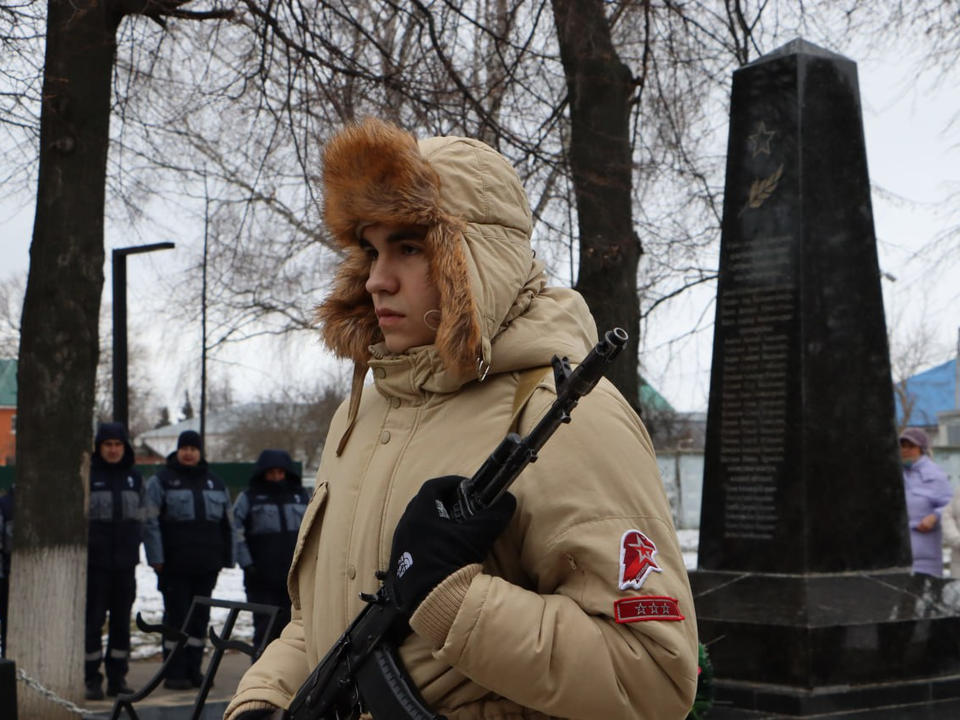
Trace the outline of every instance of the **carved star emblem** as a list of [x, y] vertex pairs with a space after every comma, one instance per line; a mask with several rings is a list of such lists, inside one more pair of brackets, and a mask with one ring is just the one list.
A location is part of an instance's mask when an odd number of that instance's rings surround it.
[[765, 122], [761, 121], [758, 126], [754, 134], [748, 136], [748, 140], [752, 149], [752, 158], [761, 153], [771, 154], [770, 144], [773, 137], [777, 131], [771, 131], [766, 129]]

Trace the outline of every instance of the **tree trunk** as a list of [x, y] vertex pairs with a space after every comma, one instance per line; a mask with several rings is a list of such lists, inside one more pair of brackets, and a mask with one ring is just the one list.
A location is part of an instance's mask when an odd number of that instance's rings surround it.
[[630, 143], [629, 105], [634, 89], [632, 73], [616, 53], [604, 11], [604, 3], [599, 0], [551, 0], [568, 92], [571, 124], [570, 160], [578, 211], [579, 245], [579, 273], [576, 288], [586, 299], [601, 333], [619, 325], [629, 333], [630, 339], [624, 354], [634, 360], [617, 362], [612, 368], [611, 379], [632, 406], [639, 409], [639, 385], [637, 367], [639, 324], [639, 301], [637, 291], [637, 271], [641, 248], [632, 223], [632, 155]]
[[[95, 0], [50, 0], [41, 117], [38, 193], [29, 275], [23, 310], [18, 370], [17, 501], [10, 606], [10, 655], [29, 676], [65, 700], [79, 702], [82, 697], [84, 616], [86, 581], [88, 466], [92, 439], [95, 376], [98, 353], [98, 319], [103, 280], [104, 248], [103, 244], [104, 200], [112, 76], [118, 22], [106, 3]], [[27, 686], [20, 685], [18, 704], [20, 717], [72, 718], [76, 716]]]

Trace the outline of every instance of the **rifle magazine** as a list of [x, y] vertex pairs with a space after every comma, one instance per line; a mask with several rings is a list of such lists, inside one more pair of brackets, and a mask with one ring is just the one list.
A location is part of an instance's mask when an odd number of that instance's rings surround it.
[[445, 716], [431, 712], [397, 655], [396, 649], [392, 643], [384, 641], [375, 649], [357, 671], [356, 678], [365, 712], [371, 713], [376, 720], [446, 720]]

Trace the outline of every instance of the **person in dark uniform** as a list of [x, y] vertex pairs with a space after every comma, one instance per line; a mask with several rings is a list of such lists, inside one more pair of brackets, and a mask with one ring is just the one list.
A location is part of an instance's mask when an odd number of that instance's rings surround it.
[[[194, 596], [211, 597], [220, 570], [234, 565], [234, 546], [230, 495], [223, 481], [210, 470], [203, 456], [203, 442], [198, 432], [189, 430], [180, 434], [176, 451], [167, 457], [166, 465], [148, 480], [144, 542], [147, 560], [158, 576], [157, 586], [164, 599], [163, 623], [181, 629], [188, 635], [185, 649], [175, 654], [168, 667], [165, 683], [166, 688], [182, 690], [200, 686], [203, 678], [201, 668], [209, 619], [209, 606], [197, 606], [188, 625], [183, 626]], [[175, 643], [165, 641], [163, 652], [166, 659]]]
[[8, 626], [8, 615], [9, 583], [11, 564], [14, 504], [14, 486], [8, 492], [0, 496], [0, 657], [6, 657], [7, 646], [6, 641]]
[[280, 608], [270, 638], [265, 638], [269, 618], [262, 614], [254, 614], [254, 644], [258, 651], [277, 636], [291, 619], [291, 603], [286, 583], [295, 548], [298, 532], [310, 495], [302, 486], [301, 477], [288, 453], [277, 449], [267, 449], [260, 453], [250, 481], [250, 487], [239, 495], [233, 509], [237, 548], [237, 560], [244, 573], [244, 583], [248, 602], [272, 605]]
[[[109, 422], [99, 425], [95, 438], [95, 448], [90, 465], [89, 524], [87, 590], [85, 621], [85, 682], [87, 700], [98, 700], [104, 697], [100, 667], [102, 660], [107, 679], [107, 695], [133, 692], [126, 682], [130, 650], [130, 616], [136, 593], [135, 569], [139, 559], [145, 490], [142, 474], [134, 468], [134, 454], [123, 423]], [[109, 614], [107, 652], [103, 653], [102, 628]]]

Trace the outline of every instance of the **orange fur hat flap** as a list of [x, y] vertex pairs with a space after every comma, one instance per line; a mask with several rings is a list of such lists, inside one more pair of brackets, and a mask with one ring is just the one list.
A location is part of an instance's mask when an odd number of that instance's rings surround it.
[[415, 138], [399, 128], [373, 118], [346, 128], [329, 140], [323, 155], [324, 220], [335, 240], [347, 253], [339, 268], [330, 294], [316, 309], [324, 341], [336, 355], [366, 367], [370, 359], [369, 346], [383, 340], [370, 296], [364, 288], [369, 274], [369, 259], [359, 245], [358, 233], [366, 225], [380, 223], [423, 225], [429, 228], [424, 241], [429, 255], [431, 279], [440, 292], [442, 312], [435, 345], [447, 370], [463, 372], [475, 367], [481, 350], [481, 329], [462, 246], [463, 221], [441, 208], [441, 176], [422, 155]]

